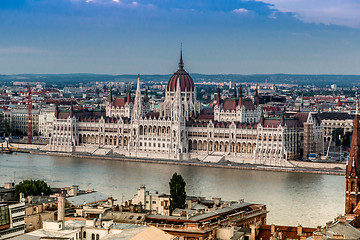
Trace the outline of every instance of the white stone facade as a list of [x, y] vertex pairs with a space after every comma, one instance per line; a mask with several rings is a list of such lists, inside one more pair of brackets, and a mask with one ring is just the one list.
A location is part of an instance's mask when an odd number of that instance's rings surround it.
[[[172, 86], [166, 90], [166, 99], [161, 105], [159, 112], [148, 112], [148, 106], [141, 95], [139, 79], [134, 99], [128, 98], [126, 104], [125, 99], [121, 100], [123, 109], [111, 109], [113, 99], [110, 95], [105, 116], [82, 117], [71, 111], [67, 114], [59, 113], [55, 119], [49, 147], [50, 151], [77, 152], [88, 152], [96, 155], [117, 154], [131, 157], [161, 159], [184, 160], [197, 159], [201, 161], [212, 162], [227, 160], [240, 163], [257, 164], [277, 166], [291, 166], [288, 160], [300, 158], [303, 145], [304, 124], [312, 119], [307, 112], [305, 120], [299, 120], [296, 115], [274, 119], [263, 119], [257, 99], [245, 99], [233, 102], [225, 102], [214, 107], [214, 119], [201, 120], [200, 104], [196, 99], [195, 87], [186, 89], [180, 79], [175, 82], [177, 87]], [[322, 132], [318, 132], [319, 122], [316, 122], [308, 141], [315, 141], [319, 134], [323, 137]], [[227, 107], [230, 103], [234, 111], [231, 116], [221, 110]]]

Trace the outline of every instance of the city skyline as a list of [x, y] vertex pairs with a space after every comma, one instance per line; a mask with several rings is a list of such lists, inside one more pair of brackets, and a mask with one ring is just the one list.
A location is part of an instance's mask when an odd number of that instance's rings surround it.
[[358, 43], [360, 39], [360, 19], [357, 15], [360, 9], [360, 4], [355, 1], [344, 2], [339, 0], [310, 2], [303, 0], [289, 2], [280, 0], [246, 1], [181, 1], [152, 1], [148, 0], [132, 1], [108, 0], [64, 0], [53, 2], [41, 0], [5, 0], [0, 3], [0, 30], [2, 34], [0, 41], [0, 74], [35, 73], [94, 73], [117, 74], [168, 74], [175, 71], [181, 42], [183, 44], [185, 69], [191, 73], [218, 74], [230, 73], [239, 74], [285, 73], [296, 74], [360, 74], [360, 59]]

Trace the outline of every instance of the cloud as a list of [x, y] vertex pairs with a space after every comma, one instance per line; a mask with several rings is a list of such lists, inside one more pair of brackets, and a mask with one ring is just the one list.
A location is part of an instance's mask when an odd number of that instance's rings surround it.
[[48, 52], [48, 51], [41, 49], [31, 47], [23, 46], [12, 46], [8, 47], [5, 47], [1, 48], [0, 46], [0, 54], [11, 54], [9, 55], [16, 54], [40, 54]]
[[306, 23], [313, 23], [329, 25], [333, 25], [346, 26], [354, 28], [360, 28], [360, 1], [356, 0], [315, 0], [317, 1], [309, 0], [254, 0], [256, 1], [265, 3], [270, 4], [270, 8], [271, 8], [279, 12], [288, 13], [292, 13], [294, 17]]
[[250, 11], [244, 8], [237, 8], [239, 9], [234, 9], [233, 12], [236, 13], [246, 13]]

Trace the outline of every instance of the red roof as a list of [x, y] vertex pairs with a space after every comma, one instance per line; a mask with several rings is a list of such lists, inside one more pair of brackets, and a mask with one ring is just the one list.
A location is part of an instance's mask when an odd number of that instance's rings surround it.
[[178, 71], [174, 73], [172, 77], [170, 79], [167, 86], [167, 91], [172, 91], [172, 92], [176, 91], [176, 88], [178, 83], [176, 82], [180, 81], [180, 87], [182, 92], [187, 91], [194, 91], [194, 83], [192, 79], [188, 73], [183, 69], [179, 69]]
[[[227, 111], [228, 110], [230, 111], [235, 110], [238, 104], [238, 101], [239, 100], [231, 98], [233, 99], [228, 99], [224, 100], [223, 106], [223, 110]], [[241, 104], [246, 108], [244, 109], [250, 110], [254, 110], [255, 108], [254, 104], [251, 99], [242, 99]]]
[[229, 110], [231, 111], [236, 109], [237, 103], [236, 105], [236, 100], [234, 99], [226, 99], [223, 104], [223, 110]]
[[[287, 226], [275, 226], [275, 232], [279, 233], [281, 232], [282, 234], [282, 238], [280, 239], [300, 239], [300, 235], [298, 235], [298, 231], [298, 227]], [[260, 227], [258, 237], [257, 235], [256, 240], [269, 240], [273, 235], [271, 232], [271, 225], [261, 225]], [[301, 233], [305, 235], [306, 238], [311, 236], [314, 234], [312, 233], [316, 231], [316, 228], [312, 228], [300, 227], [299, 228], [301, 228]]]
[[126, 98], [124, 97], [120, 98], [115, 98], [115, 100], [113, 102], [113, 106], [116, 107], [124, 107], [126, 102]]

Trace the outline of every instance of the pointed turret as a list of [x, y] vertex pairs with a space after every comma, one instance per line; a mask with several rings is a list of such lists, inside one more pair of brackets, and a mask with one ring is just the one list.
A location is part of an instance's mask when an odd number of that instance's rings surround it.
[[111, 103], [113, 99], [112, 96], [112, 90], [110, 86], [109, 96], [108, 97], [108, 102]]
[[359, 189], [360, 184], [359, 180], [360, 176], [360, 140], [359, 117], [358, 109], [359, 105], [359, 98], [356, 101], [356, 112], [354, 120], [352, 137], [349, 157], [346, 168], [346, 188], [345, 211], [346, 214], [353, 214], [353, 210], [358, 204], [360, 200]]
[[285, 114], [284, 109], [281, 113], [280, 119], [280, 123], [283, 127], [285, 124]]
[[256, 90], [254, 98], [254, 102], [255, 106], [258, 106], [259, 104], [258, 87], [258, 83], [256, 86]]
[[141, 94], [140, 84], [139, 75], [138, 76], [137, 85], [137, 89], [136, 89], [134, 105], [133, 112], [133, 118], [135, 119], [139, 119], [141, 117], [142, 113], [142, 109]]
[[70, 114], [70, 117], [73, 117], [74, 113], [73, 103], [71, 103], [70, 112], [69, 116]]
[[182, 48], [181, 46], [180, 56], [179, 65], [178, 63], [179, 69], [184, 69], [184, 65], [182, 55]]
[[129, 82], [127, 89], [127, 101], [125, 102], [130, 103], [131, 101], [131, 95], [130, 84]]
[[143, 99], [144, 103], [147, 103], [149, 101], [148, 92], [147, 86], [145, 89], [144, 100]]
[[238, 104], [239, 106], [243, 105], [243, 101], [242, 90], [242, 85], [240, 85], [239, 93], [239, 97]]
[[261, 109], [260, 121], [259, 121], [262, 126], [264, 126], [264, 122], [265, 120], [263, 110]]
[[218, 85], [217, 101], [217, 105], [220, 106], [221, 104], [221, 96], [220, 89], [220, 85]]
[[55, 117], [58, 118], [59, 110], [58, 104], [56, 104], [55, 107]]

